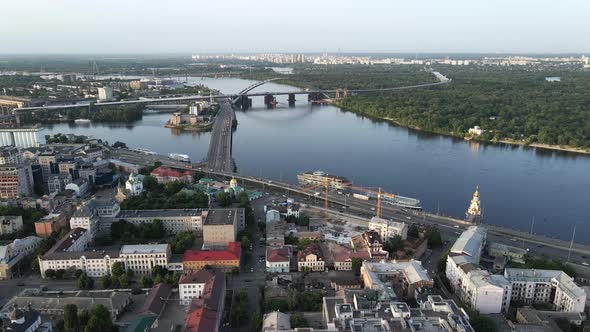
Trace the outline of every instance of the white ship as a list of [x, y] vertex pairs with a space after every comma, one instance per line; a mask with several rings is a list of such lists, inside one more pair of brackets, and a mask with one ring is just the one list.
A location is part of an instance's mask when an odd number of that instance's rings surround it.
[[175, 153], [171, 153], [167, 156], [172, 159], [183, 162], [190, 163], [190, 158], [188, 155], [184, 154]]
[[91, 121], [90, 119], [82, 118], [78, 118], [80, 119], [75, 119], [74, 122], [77, 123], [82, 124], [86, 123], [90, 123]]

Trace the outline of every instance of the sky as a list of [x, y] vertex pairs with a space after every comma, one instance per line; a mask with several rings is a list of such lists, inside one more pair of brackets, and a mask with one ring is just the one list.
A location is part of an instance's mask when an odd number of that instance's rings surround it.
[[369, 0], [360, 1], [342, 0], [255, 0], [2, 0], [0, 7], [3, 13], [0, 22], [0, 54], [135, 53], [212, 53], [347, 52], [444, 52], [455, 53], [468, 52], [491, 53], [582, 53], [590, 51], [590, 1], [586, 0]]

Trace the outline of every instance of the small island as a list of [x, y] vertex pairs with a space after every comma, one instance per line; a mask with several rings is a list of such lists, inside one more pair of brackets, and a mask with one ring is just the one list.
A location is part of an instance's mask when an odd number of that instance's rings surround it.
[[217, 103], [195, 102], [189, 106], [188, 113], [176, 112], [171, 115], [169, 120], [164, 127], [168, 128], [186, 131], [208, 131], [212, 129], [216, 113], [219, 109], [219, 105]]

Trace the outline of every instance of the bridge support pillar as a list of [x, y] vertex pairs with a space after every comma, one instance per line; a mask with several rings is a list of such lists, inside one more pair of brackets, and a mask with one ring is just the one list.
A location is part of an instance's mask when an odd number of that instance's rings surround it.
[[289, 107], [294, 107], [295, 105], [295, 100], [296, 102], [295, 95], [296, 94], [289, 94], [288, 97], [288, 101]]
[[313, 92], [308, 94], [308, 102], [312, 102], [322, 100], [324, 99], [324, 97], [321, 93]]
[[266, 107], [270, 109], [275, 107], [276, 105], [276, 101], [273, 95], [269, 94], [266, 94], [264, 97], [264, 103], [266, 106]]

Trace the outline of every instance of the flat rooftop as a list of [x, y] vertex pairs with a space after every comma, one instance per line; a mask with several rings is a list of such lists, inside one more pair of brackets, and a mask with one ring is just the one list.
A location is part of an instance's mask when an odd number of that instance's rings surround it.
[[169, 244], [143, 244], [141, 245], [125, 245], [120, 249], [120, 254], [143, 254], [164, 253], [168, 253]]
[[116, 218], [120, 219], [143, 218], [154, 218], [177, 217], [188, 217], [199, 216], [203, 213], [201, 209], [163, 209], [161, 210], [121, 210]]
[[233, 208], [231, 209], [212, 209], [208, 211], [206, 219], [204, 221], [204, 225], [227, 225], [236, 224], [235, 219], [236, 221], [238, 215], [243, 214], [243, 209]]

